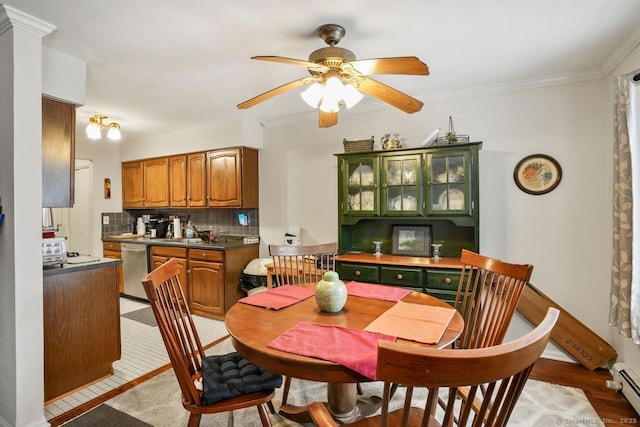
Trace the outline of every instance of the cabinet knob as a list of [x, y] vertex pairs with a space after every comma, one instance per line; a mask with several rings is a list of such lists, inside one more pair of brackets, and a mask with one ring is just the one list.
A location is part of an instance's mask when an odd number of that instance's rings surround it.
[[358, 270], [356, 271], [355, 272], [355, 276], [359, 277], [361, 274], [362, 273]]
[[452, 280], [450, 277], [446, 277], [444, 280], [445, 283], [450, 284]]
[[397, 277], [398, 280], [402, 280], [403, 279], [403, 275], [402, 274], [398, 274]]

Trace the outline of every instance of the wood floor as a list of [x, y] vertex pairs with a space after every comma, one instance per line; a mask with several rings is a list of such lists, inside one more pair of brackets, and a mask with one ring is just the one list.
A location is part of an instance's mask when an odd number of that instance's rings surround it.
[[[546, 359], [540, 359], [536, 364], [529, 378], [533, 379], [582, 389], [606, 427], [640, 425], [640, 418], [631, 405], [622, 394], [606, 387], [606, 381], [612, 379], [611, 375], [607, 369], [598, 369], [591, 371], [577, 364]], [[582, 425], [586, 426], [596, 424], [585, 419]]]
[[[606, 427], [640, 426], [640, 417], [623, 395], [606, 387], [606, 381], [612, 379], [608, 370], [602, 369], [591, 371], [578, 364], [547, 359], [540, 359], [536, 364], [530, 376], [533, 379], [582, 389]], [[169, 369], [170, 364], [141, 378], [112, 391], [81, 406], [49, 421], [52, 427], [58, 426], [123, 392]], [[596, 425], [594, 420], [581, 420], [580, 426]]]

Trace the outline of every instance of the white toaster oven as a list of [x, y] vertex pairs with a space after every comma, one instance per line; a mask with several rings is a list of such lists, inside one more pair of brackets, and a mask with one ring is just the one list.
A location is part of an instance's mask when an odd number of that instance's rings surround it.
[[55, 237], [53, 238], [46, 238], [42, 239], [42, 257], [44, 266], [49, 266], [58, 264], [62, 265], [67, 262], [66, 238], [62, 237]]

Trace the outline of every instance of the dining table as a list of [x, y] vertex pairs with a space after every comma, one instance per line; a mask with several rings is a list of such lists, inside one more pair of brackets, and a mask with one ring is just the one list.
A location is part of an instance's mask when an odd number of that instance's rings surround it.
[[[357, 383], [376, 380], [341, 363], [275, 348], [272, 344], [300, 325], [330, 326], [343, 330], [364, 330], [400, 304], [434, 311], [446, 308], [452, 313], [436, 341], [428, 343], [392, 336], [394, 341], [408, 345], [432, 348], [443, 348], [451, 345], [460, 335], [464, 326], [462, 316], [446, 302], [427, 294], [391, 286], [360, 284], [358, 289], [387, 289], [392, 292], [403, 291], [402, 298], [396, 301], [369, 297], [368, 292], [359, 292], [355, 295], [349, 294], [343, 308], [337, 312], [325, 312], [320, 309], [313, 294], [317, 283], [307, 283], [302, 285], [278, 287], [264, 292], [281, 292], [287, 290], [282, 288], [306, 288], [308, 297], [283, 307], [269, 307], [248, 303], [252, 297], [243, 298], [229, 309], [225, 316], [225, 324], [234, 347], [243, 357], [264, 369], [290, 377], [327, 383], [327, 407], [337, 422], [346, 423], [371, 415], [380, 407], [381, 399], [377, 396], [358, 396]], [[287, 404], [280, 407], [279, 414], [300, 423], [311, 421], [307, 408]], [[400, 329], [413, 332], [425, 327], [420, 319], [402, 318]], [[343, 348], [328, 348], [329, 353], [340, 354]], [[310, 333], [308, 339], [313, 341], [314, 337]]]

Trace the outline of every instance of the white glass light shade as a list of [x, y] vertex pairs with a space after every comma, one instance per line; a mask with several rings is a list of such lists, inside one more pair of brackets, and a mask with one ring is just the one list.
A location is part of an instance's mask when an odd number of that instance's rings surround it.
[[326, 81], [325, 86], [324, 94], [320, 106], [320, 110], [327, 112], [338, 112], [339, 108], [338, 104], [342, 97], [343, 85], [339, 79], [335, 77], [331, 77]]
[[358, 91], [355, 87], [350, 84], [344, 84], [342, 98], [344, 102], [347, 109], [349, 109], [358, 103], [365, 96]]
[[107, 133], [107, 137], [112, 140], [120, 140], [121, 138], [121, 133], [118, 125], [114, 123], [113, 123], [109, 125], [109, 128]]
[[100, 139], [101, 137], [100, 127], [97, 123], [93, 122], [91, 122], [87, 125], [86, 130], [86, 134], [89, 139]]
[[316, 82], [311, 85], [304, 91], [301, 94], [302, 99], [310, 106], [313, 108], [317, 108], [323, 95], [324, 87], [320, 84]]

